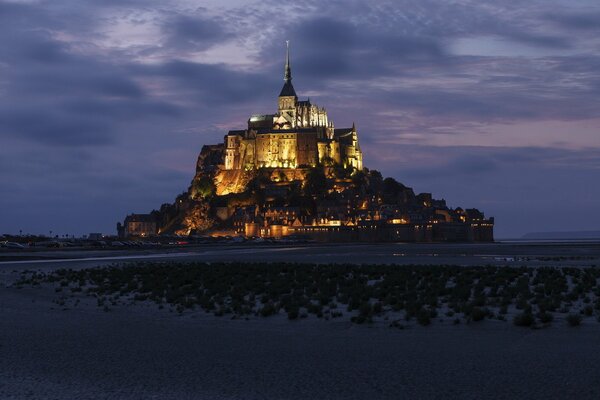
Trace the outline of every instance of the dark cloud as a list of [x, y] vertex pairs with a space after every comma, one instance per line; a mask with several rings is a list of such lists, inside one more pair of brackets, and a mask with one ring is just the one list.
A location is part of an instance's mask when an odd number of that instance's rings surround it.
[[167, 35], [167, 45], [171, 47], [182, 48], [195, 51], [204, 50], [208, 48], [233, 37], [233, 33], [226, 29], [226, 25], [223, 20], [219, 18], [196, 15], [177, 15], [167, 19], [162, 28]]
[[579, 30], [588, 30], [592, 31], [600, 29], [600, 12], [578, 13], [569, 13], [560, 14], [556, 13], [551, 13], [545, 14], [545, 18], [565, 28]]
[[[438, 38], [415, 35], [406, 35], [394, 30], [380, 30], [367, 24], [359, 25], [351, 21], [333, 17], [302, 18], [285, 27], [280, 37], [290, 39], [293, 55], [293, 68], [300, 76], [317, 85], [327, 79], [367, 78], [371, 76], [391, 75], [398, 74], [400, 63], [416, 63], [423, 65], [434, 63], [442, 63], [445, 50], [442, 41]], [[268, 43], [262, 51], [261, 58], [276, 59], [277, 63], [273, 72], [279, 72], [284, 53], [283, 40]]]
[[168, 79], [169, 84], [175, 86], [186, 96], [190, 96], [197, 105], [204, 104], [216, 107], [225, 104], [233, 104], [246, 102], [250, 100], [259, 101], [268, 97], [273, 97], [273, 93], [277, 90], [280, 80], [273, 75], [242, 71], [232, 69], [222, 64], [207, 64], [178, 60], [174, 60], [155, 66], [132, 66], [132, 72], [149, 77], [158, 77]]
[[18, 137], [35, 140], [37, 142], [52, 146], [104, 145], [114, 142], [114, 133], [109, 130], [110, 125], [105, 121], [87, 117], [81, 118], [74, 115], [61, 115], [34, 110], [22, 110], [18, 112], [0, 112], [0, 124], [3, 134], [11, 134]]

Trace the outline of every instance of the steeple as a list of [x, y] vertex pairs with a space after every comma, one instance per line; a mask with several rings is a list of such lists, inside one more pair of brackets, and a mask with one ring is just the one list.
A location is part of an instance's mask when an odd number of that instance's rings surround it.
[[297, 97], [296, 93], [292, 84], [292, 79], [290, 62], [289, 47], [289, 40], [286, 40], [286, 60], [284, 74], [284, 85], [280, 93], [280, 97], [284, 96], [288, 96]]

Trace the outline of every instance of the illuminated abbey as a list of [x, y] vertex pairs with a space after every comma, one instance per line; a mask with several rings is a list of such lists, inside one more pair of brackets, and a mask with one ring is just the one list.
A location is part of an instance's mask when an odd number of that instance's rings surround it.
[[362, 154], [358, 141], [358, 136], [354, 123], [352, 128], [336, 129], [333, 122], [329, 119], [325, 109], [313, 104], [308, 100], [300, 101], [293, 87], [288, 43], [285, 62], [284, 84], [278, 97], [278, 111], [274, 114], [254, 115], [249, 118], [247, 129], [229, 131], [224, 142], [226, 144], [224, 166], [225, 170], [250, 170], [258, 168], [308, 168], [320, 165], [324, 166], [339, 165], [359, 170], [363, 169]]
[[413, 190], [392, 178], [383, 178], [382, 173], [364, 167], [356, 127], [336, 129], [325, 109], [305, 100], [300, 101], [293, 86], [288, 43], [286, 51], [283, 86], [279, 94], [277, 113], [254, 115], [248, 119], [246, 129], [228, 131], [222, 143], [203, 146], [197, 159], [196, 172], [188, 190], [177, 197], [173, 204], [166, 203], [149, 214], [130, 214], [116, 227], [120, 236], [184, 235], [235, 236], [243, 237], [334, 242], [353, 241], [392, 242], [447, 241], [493, 241], [494, 221], [475, 208], [449, 208], [444, 199], [435, 200], [430, 193], [415, 194]]

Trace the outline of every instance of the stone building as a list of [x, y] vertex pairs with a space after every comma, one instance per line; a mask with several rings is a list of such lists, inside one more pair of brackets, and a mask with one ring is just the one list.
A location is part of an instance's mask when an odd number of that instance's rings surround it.
[[119, 238], [154, 236], [158, 233], [157, 220], [153, 214], [130, 214], [125, 219], [123, 224], [117, 223], [117, 230]]
[[225, 145], [224, 170], [250, 170], [258, 168], [301, 168], [337, 164], [359, 170], [363, 168], [362, 154], [358, 141], [358, 134], [355, 125], [350, 128], [336, 129], [333, 122], [328, 118], [327, 111], [323, 108], [311, 103], [310, 99], [300, 102], [293, 86], [288, 46], [286, 56], [284, 83], [278, 99], [278, 111], [274, 114], [254, 115], [249, 118], [247, 129], [229, 131], [224, 140]]

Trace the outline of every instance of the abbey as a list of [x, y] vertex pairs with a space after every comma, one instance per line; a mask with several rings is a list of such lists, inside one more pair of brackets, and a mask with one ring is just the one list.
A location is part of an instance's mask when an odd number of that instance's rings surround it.
[[333, 122], [329, 119], [325, 109], [311, 103], [310, 99], [299, 101], [292, 83], [292, 78], [288, 44], [285, 63], [284, 84], [278, 97], [278, 110], [276, 114], [254, 115], [249, 118], [247, 129], [229, 131], [224, 140], [225, 145], [224, 170], [250, 170], [258, 168], [308, 168], [320, 165], [324, 166], [339, 165], [359, 170], [363, 169], [362, 154], [358, 141], [358, 136], [354, 123], [352, 128], [336, 129]]
[[132, 214], [116, 227], [121, 237], [170, 234], [183, 235], [236, 236], [249, 238], [344, 242], [493, 241], [494, 219], [474, 208], [449, 208], [444, 199], [435, 200], [430, 193], [418, 193], [392, 178], [383, 178], [382, 173], [364, 167], [356, 126], [337, 130], [324, 109], [306, 100], [300, 101], [293, 86], [288, 43], [286, 51], [283, 86], [279, 94], [277, 113], [252, 116], [248, 119], [246, 129], [228, 131], [222, 143], [203, 146], [197, 159], [195, 175], [187, 191], [179, 195], [173, 204], [166, 204], [148, 214]]

